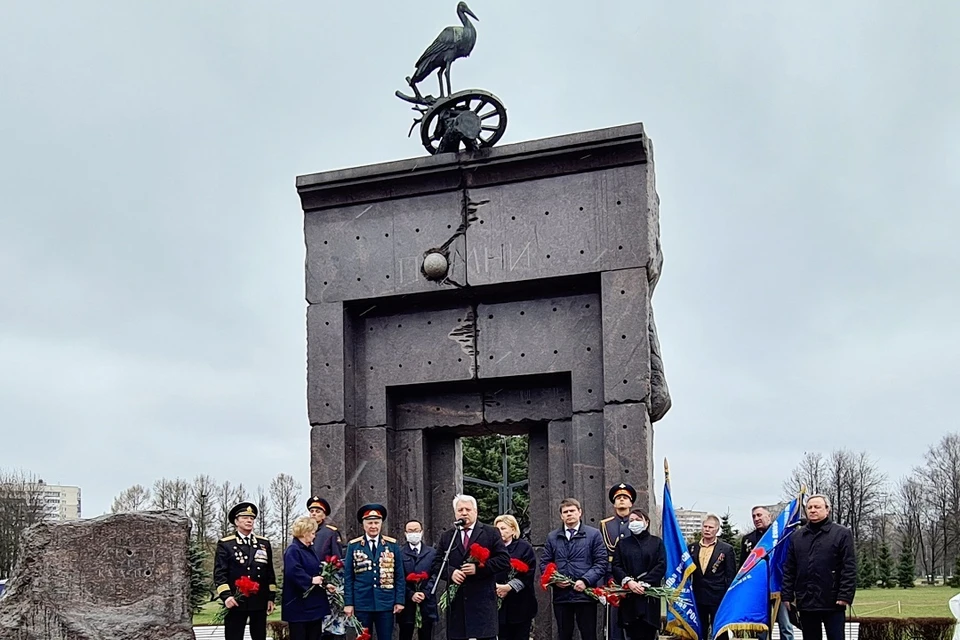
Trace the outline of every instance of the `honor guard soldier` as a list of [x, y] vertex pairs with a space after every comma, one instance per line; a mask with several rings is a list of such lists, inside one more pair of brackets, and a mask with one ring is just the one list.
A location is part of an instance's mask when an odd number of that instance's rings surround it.
[[364, 535], [351, 540], [348, 545], [344, 562], [344, 612], [347, 616], [356, 615], [363, 626], [376, 634], [377, 640], [391, 640], [394, 624], [394, 616], [403, 610], [405, 599], [405, 577], [402, 552], [395, 539], [381, 534], [382, 523], [387, 513], [386, 508], [379, 504], [366, 504], [358, 512], [357, 517], [364, 529]]
[[326, 521], [331, 511], [328, 501], [318, 496], [313, 496], [307, 500], [307, 506], [310, 516], [317, 522], [318, 527], [312, 547], [319, 560], [323, 562], [329, 556], [335, 555], [343, 559], [343, 552], [341, 536], [337, 527]]
[[[242, 640], [248, 620], [251, 640], [265, 640], [267, 616], [274, 611], [274, 600], [277, 589], [271, 544], [267, 539], [253, 534], [253, 526], [258, 513], [257, 506], [249, 502], [242, 502], [231, 509], [228, 520], [236, 526], [236, 533], [220, 539], [216, 551], [214, 570], [214, 582], [217, 594], [227, 609], [225, 620], [225, 640]], [[243, 596], [236, 585], [237, 580], [245, 576], [260, 585], [255, 595]]]
[[[629, 528], [629, 519], [630, 513], [637, 496], [636, 490], [630, 485], [625, 483], [621, 483], [610, 488], [608, 497], [614, 508], [614, 515], [601, 520], [600, 527], [604, 543], [608, 552], [608, 561], [612, 567], [614, 552], [619, 541], [631, 535]], [[606, 625], [606, 636], [608, 640], [623, 640], [623, 631], [619, 625], [616, 607], [607, 606]], [[605, 578], [608, 582], [612, 577], [612, 573]]]

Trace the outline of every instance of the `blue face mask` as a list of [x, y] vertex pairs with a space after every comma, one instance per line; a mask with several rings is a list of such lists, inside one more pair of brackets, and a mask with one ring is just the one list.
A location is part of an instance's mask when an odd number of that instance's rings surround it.
[[632, 534], [637, 535], [643, 532], [646, 528], [646, 523], [641, 520], [634, 520], [628, 523], [628, 527]]

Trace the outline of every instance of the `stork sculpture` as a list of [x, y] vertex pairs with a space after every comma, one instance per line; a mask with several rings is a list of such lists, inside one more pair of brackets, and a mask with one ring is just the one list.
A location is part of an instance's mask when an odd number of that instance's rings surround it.
[[[475, 151], [493, 146], [504, 134], [507, 122], [506, 109], [496, 95], [477, 89], [462, 90], [453, 94], [450, 77], [450, 67], [456, 59], [470, 56], [476, 42], [476, 30], [469, 17], [479, 20], [462, 0], [457, 6], [457, 14], [463, 26], [446, 27], [417, 60], [415, 71], [406, 81], [415, 95], [408, 95], [396, 90], [396, 97], [414, 105], [413, 110], [419, 113], [409, 131], [408, 136], [412, 134], [415, 127], [419, 124], [422, 144], [427, 151], [432, 154], [458, 151], [462, 148]], [[423, 95], [417, 85], [436, 70], [441, 96]]]
[[[450, 76], [450, 69], [454, 60], [469, 56], [476, 43], [476, 30], [468, 16], [480, 21], [463, 0], [457, 4], [457, 14], [463, 26], [450, 26], [444, 29], [417, 60], [414, 75], [405, 78], [418, 97], [422, 97], [416, 85], [429, 76], [433, 71], [437, 70], [441, 97], [452, 95]], [[446, 81], [446, 95], [444, 91], [444, 77]]]

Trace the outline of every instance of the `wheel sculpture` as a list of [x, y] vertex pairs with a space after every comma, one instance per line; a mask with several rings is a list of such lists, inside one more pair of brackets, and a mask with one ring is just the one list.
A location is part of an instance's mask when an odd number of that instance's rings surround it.
[[434, 105], [426, 109], [419, 120], [420, 124], [421, 141], [425, 149], [432, 154], [460, 151], [461, 143], [465, 149], [475, 150], [490, 147], [497, 143], [505, 133], [507, 122], [506, 110], [501, 101], [491, 93], [479, 90], [466, 90], [438, 100]]

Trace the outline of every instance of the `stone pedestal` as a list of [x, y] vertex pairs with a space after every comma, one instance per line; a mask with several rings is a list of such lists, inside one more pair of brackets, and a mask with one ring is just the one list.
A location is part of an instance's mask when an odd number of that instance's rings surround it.
[[109, 515], [90, 520], [36, 525], [25, 533], [17, 566], [0, 602], [0, 640], [193, 640], [188, 553], [190, 525], [185, 515], [177, 510]]
[[[569, 495], [582, 501], [585, 523], [595, 526], [608, 514], [607, 487], [625, 480], [638, 488], [638, 507], [653, 507], [653, 425], [670, 407], [651, 303], [662, 262], [659, 237], [659, 200], [655, 190], [652, 144], [637, 124], [459, 154], [447, 154], [303, 176], [296, 180], [304, 214], [308, 352], [308, 408], [312, 431], [312, 490], [336, 502], [334, 519], [355, 536], [359, 532], [353, 516], [359, 503], [377, 501], [388, 505], [387, 533], [398, 536], [407, 518], [424, 520], [427, 542], [435, 541], [453, 520], [452, 497], [464, 488], [458, 437], [484, 433], [529, 433], [532, 544], [542, 546], [548, 531], [559, 526], [558, 502]], [[538, 619], [538, 637], [548, 636], [553, 615], [544, 606]]]

